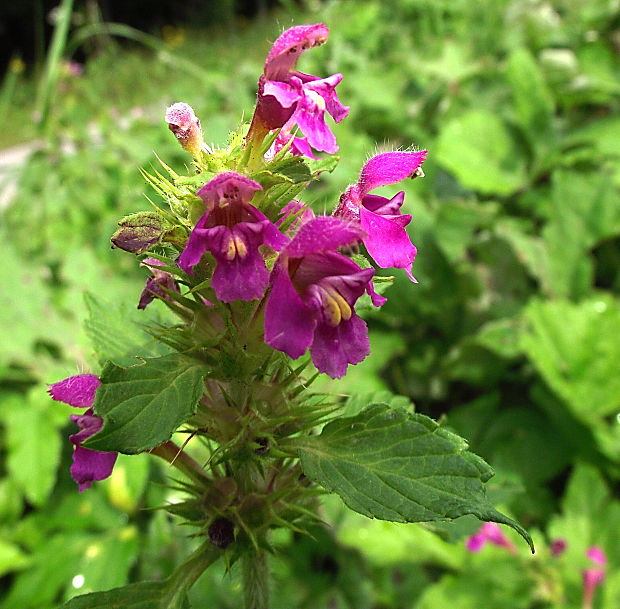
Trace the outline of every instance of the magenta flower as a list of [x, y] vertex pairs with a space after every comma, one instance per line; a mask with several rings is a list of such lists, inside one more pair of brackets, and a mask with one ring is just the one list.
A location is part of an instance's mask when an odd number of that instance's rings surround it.
[[553, 541], [550, 546], [550, 552], [553, 557], [558, 557], [562, 555], [567, 549], [568, 545], [565, 539], [560, 538]]
[[593, 605], [594, 594], [596, 589], [601, 585], [605, 578], [605, 568], [607, 563], [607, 559], [604, 550], [596, 545], [587, 550], [586, 555], [597, 566], [583, 570], [583, 583], [584, 585], [582, 609], [591, 609]]
[[[342, 79], [342, 74], [336, 74], [324, 79], [296, 71], [295, 67], [299, 57], [305, 50], [324, 43], [328, 36], [328, 28], [323, 24], [293, 26], [284, 32], [274, 43], [265, 61], [264, 72], [259, 79], [257, 105], [254, 120], [262, 123], [267, 130], [282, 128], [288, 133], [296, 124], [306, 137], [308, 144], [316, 149], [332, 153], [338, 150], [335, 138], [325, 122], [325, 112], [329, 113], [336, 122], [343, 120], [349, 113], [349, 108], [340, 103], [335, 88]], [[305, 154], [308, 150], [302, 145], [298, 150]]]
[[141, 294], [137, 308], [144, 309], [156, 298], [168, 299], [169, 297], [165, 290], [179, 293], [179, 288], [178, 284], [171, 273], [158, 269], [159, 266], [164, 266], [166, 264], [154, 258], [147, 258], [142, 261], [141, 265], [148, 266], [153, 276], [147, 279], [146, 285]]
[[170, 129], [181, 144], [183, 148], [196, 157], [200, 154], [204, 142], [199, 120], [196, 116], [191, 106], [183, 102], [178, 102], [167, 108], [165, 115], [165, 119]]
[[468, 538], [466, 546], [469, 551], [475, 553], [480, 552], [487, 542], [497, 546], [502, 547], [512, 553], [516, 553], [516, 548], [505, 536], [498, 524], [491, 522], [485, 522], [476, 533]]
[[90, 374], [80, 374], [49, 385], [48, 392], [54, 400], [63, 402], [78, 408], [89, 408], [81, 415], [71, 415], [71, 419], [81, 430], [69, 437], [74, 446], [74, 450], [70, 470], [72, 478], [77, 482], [80, 493], [89, 488], [93, 481], [102, 480], [110, 476], [118, 454], [114, 452], [103, 452], [84, 448], [81, 443], [99, 431], [103, 424], [103, 419], [95, 415], [92, 408], [96, 391], [100, 384], [98, 376]]
[[178, 261], [179, 267], [189, 273], [207, 251], [212, 254], [216, 262], [211, 284], [219, 301], [228, 302], [240, 299], [246, 301], [262, 298], [270, 276], [258, 247], [264, 244], [278, 251], [289, 241], [265, 215], [249, 203], [255, 192], [262, 189], [258, 183], [233, 171], [217, 175], [196, 193], [205, 203], [207, 211], [199, 220], [192, 231], [187, 244]]
[[374, 292], [371, 281], [375, 269], [362, 269], [351, 260], [334, 250], [362, 238], [361, 228], [330, 217], [317, 217], [303, 224], [291, 242], [283, 249], [271, 275], [271, 288], [265, 310], [265, 342], [272, 347], [286, 353], [293, 359], [300, 357], [309, 348], [314, 363], [318, 370], [338, 379], [345, 375], [348, 365], [360, 363], [370, 352], [367, 325], [354, 311], [355, 302], [367, 290], [377, 307], [386, 300]]
[[369, 160], [362, 169], [358, 182], [348, 187], [341, 197], [338, 205], [333, 215], [350, 221], [359, 222], [366, 235], [363, 240], [369, 254], [381, 268], [395, 267], [404, 269], [411, 280], [415, 281], [411, 269], [417, 250], [410, 240], [405, 228], [411, 221], [411, 214], [401, 214], [400, 209], [404, 200], [404, 192], [400, 192], [390, 199], [367, 193], [379, 187], [394, 184], [414, 175], [426, 158], [427, 150], [417, 152], [391, 152], [378, 155]]
[[295, 137], [283, 128], [276, 137], [273, 144], [268, 152], [265, 156], [266, 160], [270, 160], [286, 145], [293, 139], [289, 149], [292, 155], [297, 156], [305, 156], [316, 160], [317, 158], [308, 142], [306, 138]]

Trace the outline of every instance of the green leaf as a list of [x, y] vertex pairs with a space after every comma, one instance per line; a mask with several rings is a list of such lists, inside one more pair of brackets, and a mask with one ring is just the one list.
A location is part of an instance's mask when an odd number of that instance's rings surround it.
[[332, 173], [339, 163], [340, 157], [333, 155], [331, 155], [324, 158], [318, 159], [317, 160], [311, 159], [306, 159], [305, 161], [309, 168], [313, 176], [317, 176], [321, 173], [327, 171], [328, 173]]
[[84, 297], [88, 312], [88, 317], [85, 321], [84, 325], [98, 359], [101, 364], [109, 360], [119, 365], [130, 365], [136, 362], [137, 355], [148, 356], [155, 356], [164, 354], [168, 349], [149, 335], [142, 324], [150, 321], [142, 312], [111, 303], [99, 297], [87, 292]]
[[577, 305], [562, 301], [542, 302], [536, 301], [531, 303], [526, 310], [526, 319], [530, 326], [528, 332], [522, 337], [522, 345], [529, 358], [551, 389], [567, 403], [572, 411], [584, 422], [591, 424], [602, 417], [616, 413], [620, 407], [620, 376], [617, 371], [620, 358], [620, 306], [615, 300], [600, 297], [584, 301]]
[[25, 568], [30, 564], [30, 560], [17, 545], [4, 539], [0, 539], [0, 576], [4, 576], [7, 572], [16, 571]]
[[514, 50], [508, 58], [506, 75], [511, 88], [517, 115], [519, 122], [525, 129], [533, 144], [544, 148], [549, 146], [549, 138], [553, 135], [552, 122], [554, 111], [553, 99], [535, 59], [527, 49], [521, 47]]
[[445, 125], [440, 134], [436, 148], [435, 157], [439, 163], [456, 175], [463, 186], [487, 194], [509, 195], [525, 185], [526, 179], [523, 163], [519, 158], [517, 149], [501, 119], [494, 112], [477, 110], [464, 114]]
[[531, 537], [520, 525], [494, 509], [486, 500], [484, 483], [494, 474], [491, 468], [479, 457], [467, 450], [467, 444], [463, 439], [441, 427], [428, 417], [400, 409], [394, 409], [385, 404], [373, 404], [356, 416], [338, 419], [325, 426], [321, 435], [300, 440], [300, 455], [302, 467], [307, 476], [330, 491], [336, 492], [350, 508], [366, 516], [397, 522], [419, 522], [454, 519], [469, 513], [483, 520], [508, 524], [521, 534], [531, 546]]
[[169, 588], [170, 584], [166, 582], [142, 582], [111, 590], [83, 595], [75, 598], [64, 604], [60, 609], [191, 609], [186, 594], [178, 596], [174, 595]]
[[104, 418], [104, 426], [99, 432], [85, 443], [88, 448], [107, 451], [116, 451], [128, 454], [133, 454], [147, 450], [168, 440], [177, 427], [193, 415], [203, 391], [203, 378], [208, 372], [208, 368], [194, 359], [175, 353], [158, 358], [148, 359], [142, 364], [126, 368], [108, 362], [100, 376], [102, 384], [97, 391], [94, 407], [95, 413]]
[[61, 437], [49, 411], [49, 400], [41, 388], [42, 400], [33, 394], [29, 399], [25, 394], [21, 399], [11, 396], [15, 406], [7, 409], [4, 419], [7, 435], [7, 449], [8, 453], [7, 466], [10, 476], [19, 486], [30, 502], [38, 506], [46, 502], [56, 480], [56, 471], [60, 460], [61, 446]]

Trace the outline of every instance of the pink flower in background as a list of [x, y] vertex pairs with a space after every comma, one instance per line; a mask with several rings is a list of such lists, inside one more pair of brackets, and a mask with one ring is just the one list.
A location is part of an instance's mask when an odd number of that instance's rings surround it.
[[100, 430], [103, 424], [103, 419], [95, 415], [92, 408], [96, 391], [100, 384], [98, 376], [90, 374], [83, 374], [70, 377], [49, 386], [48, 392], [54, 400], [63, 402], [78, 408], [88, 408], [82, 415], [71, 415], [71, 419], [81, 430], [69, 437], [74, 446], [74, 450], [70, 472], [73, 478], [77, 482], [80, 493], [89, 488], [93, 481], [100, 481], [110, 476], [118, 454], [114, 452], [104, 452], [83, 448], [82, 443]]
[[282, 128], [286, 132], [290, 132], [296, 124], [306, 137], [307, 144], [297, 143], [297, 153], [307, 154], [309, 145], [316, 149], [332, 153], [338, 150], [334, 136], [325, 122], [325, 112], [329, 113], [336, 122], [343, 120], [349, 113], [349, 108], [341, 104], [335, 90], [342, 78], [342, 74], [335, 74], [324, 79], [296, 71], [295, 66], [300, 55], [307, 49], [323, 44], [328, 39], [328, 28], [323, 24], [294, 26], [286, 31], [275, 41], [266, 59], [264, 71], [259, 80], [256, 112], [253, 123], [254, 128], [257, 121], [263, 124], [267, 130]]
[[516, 553], [516, 548], [505, 536], [500, 526], [493, 522], [485, 522], [476, 533], [468, 538], [466, 546], [469, 551], [475, 553], [480, 552], [484, 546], [488, 543], [507, 549], [510, 553]]
[[587, 550], [586, 555], [596, 566], [583, 570], [583, 596], [582, 609], [592, 609], [595, 590], [601, 585], [605, 578], [605, 569], [607, 562], [607, 558], [603, 549], [597, 546], [593, 546]]
[[275, 250], [280, 250], [289, 241], [264, 214], [249, 203], [256, 192], [263, 189], [257, 182], [234, 172], [228, 172], [217, 175], [196, 193], [205, 202], [206, 212], [199, 220], [192, 231], [187, 244], [178, 261], [179, 267], [189, 273], [207, 251], [212, 254], [216, 262], [211, 284], [219, 300], [226, 302], [237, 300], [249, 301], [262, 297], [269, 279], [269, 274], [259, 248], [263, 243]]
[[338, 379], [345, 375], [348, 365], [361, 362], [370, 352], [367, 325], [354, 311], [354, 304], [365, 291], [370, 294], [376, 307], [386, 300], [374, 292], [371, 281], [375, 269], [362, 269], [351, 260], [334, 250], [358, 240], [362, 235], [361, 228], [330, 217], [318, 217], [310, 220], [301, 226], [293, 239], [282, 251], [271, 275], [271, 286], [265, 310], [265, 342], [272, 347], [286, 353], [293, 359], [300, 357], [309, 348], [316, 369]]
[[404, 269], [411, 280], [416, 281], [410, 271], [417, 252], [405, 229], [411, 220], [411, 214], [401, 214], [400, 209], [404, 200], [404, 192], [400, 192], [390, 199], [368, 193], [379, 187], [394, 184], [415, 175], [426, 158], [427, 150], [418, 152], [391, 152], [378, 155], [370, 159], [363, 167], [358, 182], [348, 187], [341, 197], [333, 215], [351, 221], [359, 223], [366, 234], [363, 241], [370, 255], [381, 268], [395, 267]]
[[553, 541], [550, 545], [550, 552], [553, 557], [558, 557], [563, 554], [566, 550], [568, 546], [567, 541], [561, 538]]

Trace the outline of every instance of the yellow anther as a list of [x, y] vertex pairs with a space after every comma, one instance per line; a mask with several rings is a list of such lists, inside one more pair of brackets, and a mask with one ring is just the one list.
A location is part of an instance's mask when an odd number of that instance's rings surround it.
[[332, 326], [338, 326], [340, 322], [342, 317], [340, 308], [336, 299], [327, 294], [326, 293], [323, 302], [324, 306], [326, 315], [328, 319], [328, 323]]
[[352, 315], [352, 309], [346, 300], [338, 290], [330, 286], [323, 286], [324, 301], [325, 311], [331, 326], [336, 326], [343, 320], [348, 321]]
[[247, 254], [247, 248], [242, 238], [237, 235], [233, 235], [229, 240], [226, 246], [226, 258], [231, 261], [238, 255], [239, 257], [244, 258]]
[[236, 251], [235, 242], [234, 238], [230, 238], [227, 244], [226, 249], [226, 258], [231, 261], [235, 258], [236, 254]]
[[247, 254], [247, 248], [244, 242], [239, 236], [235, 236], [234, 241], [236, 248], [237, 253], [239, 257], [244, 258]]

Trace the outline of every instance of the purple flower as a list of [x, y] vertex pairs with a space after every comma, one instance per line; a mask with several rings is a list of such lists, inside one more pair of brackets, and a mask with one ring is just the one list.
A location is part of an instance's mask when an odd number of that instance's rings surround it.
[[607, 559], [604, 550], [596, 545], [587, 550], [586, 555], [597, 566], [583, 570], [583, 582], [584, 586], [583, 595], [583, 601], [582, 605], [583, 609], [592, 609], [595, 590], [601, 585], [605, 578], [605, 568], [607, 563]]
[[193, 110], [189, 105], [183, 102], [178, 102], [167, 108], [165, 115], [165, 119], [170, 129], [186, 151], [191, 153], [194, 157], [198, 157], [203, 147], [203, 137], [200, 123]]
[[207, 211], [199, 220], [192, 231], [187, 244], [178, 261], [179, 267], [189, 273], [207, 251], [212, 254], [216, 262], [211, 284], [219, 301], [228, 302], [240, 299], [246, 301], [261, 298], [268, 283], [269, 274], [258, 246], [265, 244], [278, 251], [289, 241], [264, 214], [248, 203], [256, 191], [263, 190], [258, 183], [234, 172], [227, 172], [218, 175], [196, 193], [205, 203]]
[[[258, 88], [257, 105], [250, 134], [256, 130], [259, 123], [267, 130], [282, 128], [289, 133], [296, 124], [306, 137], [308, 144], [316, 149], [332, 153], [338, 150], [335, 138], [325, 123], [325, 112], [329, 113], [336, 122], [343, 120], [348, 114], [349, 108], [341, 104], [336, 93], [335, 88], [342, 79], [342, 74], [336, 74], [324, 79], [296, 71], [295, 66], [299, 57], [305, 50], [324, 43], [328, 36], [328, 28], [323, 24], [294, 26], [284, 32], [275, 42], [266, 59], [263, 75], [259, 79]], [[298, 149], [305, 155], [308, 149], [303, 146]]]
[[466, 546], [469, 551], [475, 553], [480, 552], [487, 542], [506, 549], [512, 553], [516, 553], [516, 548], [505, 536], [498, 524], [491, 522], [485, 522], [476, 533], [468, 538]]
[[553, 557], [558, 557], [563, 554], [566, 550], [568, 545], [565, 539], [560, 538], [553, 541], [550, 546], [550, 552]]
[[370, 352], [367, 325], [354, 311], [355, 302], [367, 290], [377, 307], [386, 300], [374, 292], [371, 281], [375, 269], [362, 269], [351, 260], [334, 250], [361, 239], [363, 233], [359, 226], [348, 224], [336, 218], [319, 217], [310, 220], [301, 226], [296, 235], [283, 250], [271, 274], [271, 288], [265, 310], [265, 342], [272, 347], [286, 353], [293, 359], [300, 357], [309, 348], [314, 363], [318, 370], [338, 379], [345, 375], [348, 365], [360, 363]]
[[80, 374], [49, 385], [48, 392], [54, 400], [63, 402], [78, 408], [89, 408], [81, 415], [71, 415], [71, 419], [81, 430], [70, 436], [74, 449], [70, 471], [72, 477], [77, 482], [80, 493], [89, 488], [93, 481], [102, 480], [110, 476], [118, 454], [114, 452], [103, 452], [85, 448], [81, 445], [85, 440], [98, 432], [103, 424], [103, 419], [95, 415], [92, 408], [96, 391], [100, 384], [98, 376], [90, 374]]
[[400, 192], [390, 199], [368, 193], [378, 187], [397, 183], [416, 174], [427, 155], [427, 150], [417, 152], [391, 152], [378, 155], [369, 160], [362, 169], [358, 182], [348, 187], [341, 197], [338, 205], [333, 215], [351, 221], [358, 222], [366, 234], [363, 241], [370, 255], [381, 268], [394, 267], [404, 269], [411, 280], [416, 281], [410, 272], [417, 251], [411, 242], [404, 227], [411, 223], [411, 214], [401, 214], [400, 209], [404, 200], [404, 192]]
[[165, 290], [179, 293], [179, 286], [171, 273], [158, 269], [159, 266], [164, 266], [166, 264], [154, 258], [147, 258], [142, 261], [141, 265], [148, 266], [153, 276], [147, 279], [146, 285], [141, 294], [137, 308], [140, 309], [145, 309], [156, 297], [164, 299], [170, 298]]
[[313, 152], [306, 138], [295, 137], [283, 128], [276, 137], [273, 144], [270, 149], [265, 155], [266, 160], [270, 160], [286, 145], [293, 139], [289, 149], [293, 156], [305, 156], [315, 160], [318, 158]]

